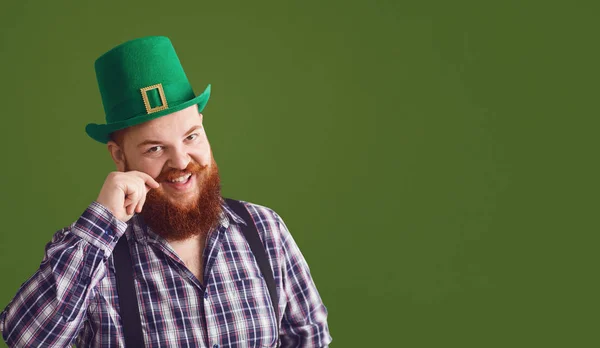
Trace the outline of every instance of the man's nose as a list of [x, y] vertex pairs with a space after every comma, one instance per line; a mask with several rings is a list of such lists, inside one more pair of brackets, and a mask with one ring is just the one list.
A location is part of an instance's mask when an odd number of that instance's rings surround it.
[[183, 149], [174, 149], [170, 157], [168, 165], [172, 168], [176, 169], [183, 170], [187, 167], [190, 162], [191, 158], [187, 152], [182, 150]]

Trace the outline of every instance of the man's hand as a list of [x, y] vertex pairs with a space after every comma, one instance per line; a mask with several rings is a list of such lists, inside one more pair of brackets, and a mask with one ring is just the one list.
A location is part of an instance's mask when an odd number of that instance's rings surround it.
[[107, 208], [121, 221], [126, 222], [132, 217], [135, 212], [140, 213], [145, 202], [147, 192], [151, 189], [159, 187], [159, 184], [152, 177], [145, 173], [138, 171], [131, 171], [127, 172], [111, 172], [107, 177], [96, 201]]

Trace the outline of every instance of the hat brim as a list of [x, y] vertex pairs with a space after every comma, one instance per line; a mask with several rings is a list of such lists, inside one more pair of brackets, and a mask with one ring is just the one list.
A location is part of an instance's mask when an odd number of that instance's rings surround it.
[[185, 102], [154, 113], [139, 115], [123, 121], [109, 124], [97, 124], [91, 123], [87, 125], [85, 129], [87, 134], [96, 141], [106, 144], [110, 140], [110, 134], [116, 131], [136, 125], [179, 111], [196, 104], [198, 105], [198, 111], [201, 112], [206, 105], [210, 97], [211, 85], [209, 84], [202, 94], [190, 100]]

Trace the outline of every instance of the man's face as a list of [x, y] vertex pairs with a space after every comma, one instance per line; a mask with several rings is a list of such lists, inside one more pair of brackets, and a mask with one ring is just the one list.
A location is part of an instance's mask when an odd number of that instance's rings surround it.
[[175, 204], [182, 205], [197, 200], [200, 193], [201, 182], [213, 168], [213, 161], [211, 149], [203, 125], [203, 115], [199, 113], [195, 105], [182, 110], [144, 123], [127, 129], [122, 137], [123, 162], [115, 161], [120, 171], [135, 170], [145, 172], [157, 180], [162, 185], [155, 190], [159, 194]]
[[218, 221], [221, 209], [220, 183], [217, 166], [213, 158], [202, 122], [203, 115], [199, 114], [196, 105], [185, 109], [124, 130], [115, 135], [116, 142], [112, 141], [107, 144], [119, 171], [128, 171], [135, 170], [147, 173], [159, 183], [160, 187], [149, 191], [142, 211], [145, 221], [155, 232], [169, 240], [182, 240], [193, 236], [207, 234]]

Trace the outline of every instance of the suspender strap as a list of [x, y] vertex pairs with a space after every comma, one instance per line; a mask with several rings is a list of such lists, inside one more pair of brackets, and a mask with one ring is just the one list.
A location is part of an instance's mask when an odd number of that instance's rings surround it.
[[140, 347], [144, 347], [144, 341], [140, 315], [135, 288], [132, 264], [127, 238], [124, 234], [120, 238], [113, 252], [113, 259], [115, 268], [119, 303], [120, 307], [120, 314], [122, 321], [125, 340], [125, 345], [127, 348]]
[[277, 331], [279, 334], [279, 312], [278, 299], [275, 282], [272, 269], [267, 256], [265, 248], [261, 241], [258, 231], [248, 211], [240, 201], [229, 199], [224, 199], [230, 208], [246, 222], [246, 225], [241, 227], [243, 234], [247, 241], [256, 260], [266, 282], [276, 317]]

